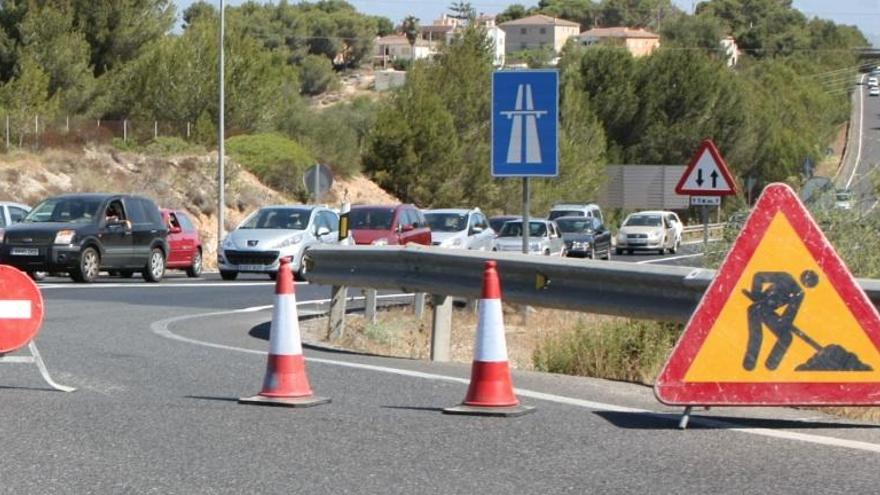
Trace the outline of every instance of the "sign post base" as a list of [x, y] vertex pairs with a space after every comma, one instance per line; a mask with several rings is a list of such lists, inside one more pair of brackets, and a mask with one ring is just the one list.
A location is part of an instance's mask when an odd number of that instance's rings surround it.
[[44, 362], [33, 340], [28, 343], [27, 347], [30, 352], [31, 356], [12, 356], [0, 355], [0, 364], [5, 363], [30, 364], [35, 364], [45, 382], [53, 389], [64, 392], [74, 392], [76, 388], [58, 384], [52, 379]]

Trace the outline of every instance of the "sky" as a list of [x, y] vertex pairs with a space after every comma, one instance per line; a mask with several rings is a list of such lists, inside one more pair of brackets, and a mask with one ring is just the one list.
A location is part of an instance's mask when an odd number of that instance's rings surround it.
[[[809, 16], [831, 19], [840, 24], [855, 24], [873, 41], [875, 46], [880, 46], [880, 0], [794, 0], [794, 6]], [[408, 15], [414, 15], [420, 19], [423, 24], [429, 23], [441, 15], [452, 1], [422, 0], [347, 0], [360, 11], [372, 15], [383, 15], [397, 22]], [[489, 14], [502, 12], [511, 3], [521, 3], [525, 5], [536, 5], [536, 1], [477, 0], [471, 2], [478, 12]], [[672, 0], [678, 7], [690, 12], [696, 0]], [[195, 0], [175, 0], [180, 12]], [[243, 0], [228, 0], [227, 5], [241, 4]], [[218, 6], [220, 0], [214, 0]]]

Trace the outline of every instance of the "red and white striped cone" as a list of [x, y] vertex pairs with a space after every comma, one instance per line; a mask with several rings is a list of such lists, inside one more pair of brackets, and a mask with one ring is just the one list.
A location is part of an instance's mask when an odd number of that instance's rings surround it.
[[508, 360], [502, 308], [500, 283], [495, 261], [486, 261], [483, 279], [482, 295], [479, 305], [479, 313], [471, 380], [464, 403], [456, 407], [444, 409], [444, 413], [455, 414], [501, 416], [518, 416], [533, 411], [534, 407], [521, 405], [514, 392]]
[[267, 364], [267, 368], [262, 391], [258, 395], [239, 399], [239, 403], [296, 407], [308, 407], [330, 402], [330, 398], [314, 396], [308, 381], [302, 349], [292, 271], [289, 258], [282, 258], [276, 282], [276, 294], [270, 333], [270, 347]]

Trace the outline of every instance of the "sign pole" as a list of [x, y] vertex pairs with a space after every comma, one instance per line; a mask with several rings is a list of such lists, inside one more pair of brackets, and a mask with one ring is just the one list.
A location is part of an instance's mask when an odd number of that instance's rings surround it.
[[315, 171], [314, 178], [315, 203], [315, 205], [319, 204], [320, 196], [321, 193], [320, 188], [320, 174], [318, 170]]
[[523, 226], [522, 237], [523, 241], [522, 246], [522, 251], [525, 255], [529, 253], [529, 228], [530, 216], [530, 186], [529, 177], [523, 177], [522, 190], [523, 220]]
[[706, 258], [705, 256], [708, 251], [709, 233], [709, 214], [708, 205], [701, 205], [702, 212], [703, 226], [703, 258], [704, 266], [706, 263]]

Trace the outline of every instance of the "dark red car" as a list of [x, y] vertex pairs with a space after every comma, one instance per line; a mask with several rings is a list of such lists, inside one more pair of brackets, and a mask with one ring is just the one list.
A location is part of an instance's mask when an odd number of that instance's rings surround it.
[[426, 219], [420, 210], [410, 203], [399, 205], [356, 205], [352, 207], [349, 216], [349, 223], [351, 232], [356, 244], [369, 245], [404, 245], [410, 243], [431, 245], [431, 231]]
[[202, 270], [203, 259], [202, 252], [202, 244], [199, 232], [195, 227], [188, 215], [184, 212], [179, 210], [161, 209], [163, 219], [169, 227], [168, 239], [169, 251], [166, 262], [166, 269], [184, 269], [189, 277], [200, 277]]

